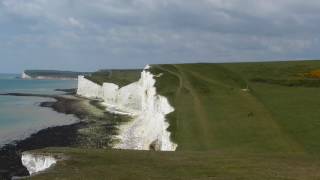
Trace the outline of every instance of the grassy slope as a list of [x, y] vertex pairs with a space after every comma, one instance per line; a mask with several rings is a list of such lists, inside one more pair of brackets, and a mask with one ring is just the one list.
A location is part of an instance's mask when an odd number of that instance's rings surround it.
[[[168, 116], [171, 125], [170, 129], [173, 133], [172, 137], [179, 145], [178, 152], [172, 153], [141, 152], [125, 151], [96, 151], [66, 150], [73, 160], [61, 163], [58, 167], [41, 177], [52, 177], [60, 174], [72, 176], [76, 179], [80, 177], [89, 177], [96, 178], [105, 175], [110, 178], [128, 177], [139, 178], [154, 177], [163, 178], [167, 176], [182, 178], [201, 178], [210, 177], [220, 179], [314, 179], [320, 178], [320, 163], [319, 159], [320, 145], [320, 114], [318, 110], [320, 106], [320, 89], [316, 87], [304, 86], [304, 79], [300, 74], [316, 69], [320, 69], [320, 62], [314, 61], [304, 62], [251, 63], [227, 64], [160, 65], [152, 68], [153, 73], [164, 73], [157, 81], [158, 91], [169, 98], [171, 103], [175, 106], [176, 111]], [[303, 80], [299, 85], [289, 86], [287, 81]], [[261, 82], [255, 82], [256, 78], [268, 80]], [[93, 175], [83, 170], [87, 168], [92, 171]], [[248, 86], [251, 91], [242, 91]], [[79, 170], [81, 174], [75, 175]], [[125, 173], [120, 169], [125, 169]]]
[[[174, 133], [173, 138], [179, 145], [179, 150], [201, 150], [220, 149], [226, 151], [240, 151], [244, 152], [253, 151], [276, 151], [279, 149], [289, 149], [287, 142], [289, 141], [281, 132], [272, 118], [262, 105], [250, 93], [240, 90], [246, 87], [245, 80], [224, 68], [220, 65], [190, 65], [162, 66], [158, 68], [163, 71], [167, 71], [173, 75], [178, 79], [180, 86], [175, 90], [170, 88], [166, 89], [160, 89], [168, 87], [161, 84], [167, 82], [166, 77], [171, 75], [164, 75], [163, 80], [158, 80], [160, 92], [164, 92], [165, 95], [171, 97], [171, 101], [176, 108], [176, 112], [170, 117], [171, 123], [176, 125], [172, 130]], [[255, 115], [252, 117], [247, 116], [251, 113]]]
[[[318, 141], [320, 134], [320, 114], [319, 110], [320, 104], [320, 96], [319, 92], [320, 88], [314, 87], [304, 87], [303, 85], [295, 87], [276, 85], [278, 84], [258, 83], [250, 82], [250, 86], [254, 91], [252, 92], [257, 100], [261, 102], [270, 113], [275, 121], [281, 129], [281, 131], [289, 137], [300, 147], [300, 151], [310, 154], [319, 154], [320, 150], [320, 141]], [[289, 62], [258, 64], [249, 64], [227, 65], [228, 68], [241, 74], [247, 79], [251, 79], [254, 77], [262, 77], [272, 79], [296, 79], [301, 77], [298, 75], [313, 70], [320, 69], [320, 61], [306, 61], [304, 62]], [[247, 70], [251, 68], [251, 72]]]
[[[254, 78], [281, 80], [301, 79], [300, 74], [316, 69], [320, 69], [320, 62], [314, 61], [299, 62], [257, 63], [221, 64], [171, 65], [158, 66], [154, 68], [155, 73], [162, 71], [166, 72], [158, 82], [158, 87], [161, 93], [169, 97], [176, 108], [176, 112], [169, 116], [174, 134], [173, 139], [180, 145], [178, 150], [207, 150], [216, 149], [226, 151], [251, 152], [283, 152], [316, 153], [320, 151], [320, 141], [316, 141], [320, 136], [320, 114], [318, 110], [320, 106], [320, 100], [319, 87], [304, 87], [303, 83], [299, 86], [291, 86], [275, 84], [254, 82]], [[164, 86], [165, 83], [170, 81], [179, 84], [174, 90], [169, 86]], [[242, 91], [248, 86], [251, 91]]]
[[319, 172], [320, 160], [313, 157], [298, 155], [278, 154], [267, 155], [269, 154], [242, 154], [215, 152], [187, 151], [185, 152], [153, 152], [96, 150], [62, 149], [44, 150], [53, 153], [63, 153], [72, 158], [66, 161], [61, 162], [47, 173], [41, 174], [31, 179], [37, 180], [48, 179], [71, 180], [88, 179], [92, 180], [113, 179], [138, 179], [198, 179], [251, 180], [259, 180], [268, 179], [285, 180], [289, 179], [306, 180], [319, 179], [320, 174]]

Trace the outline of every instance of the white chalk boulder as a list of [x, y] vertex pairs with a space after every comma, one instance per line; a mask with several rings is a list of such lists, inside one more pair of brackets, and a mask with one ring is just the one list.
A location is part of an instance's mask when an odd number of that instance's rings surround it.
[[49, 168], [55, 164], [57, 163], [57, 161], [54, 157], [46, 155], [34, 154], [26, 152], [22, 154], [22, 158], [21, 158], [23, 166], [25, 166], [27, 169], [30, 175], [43, 171]]

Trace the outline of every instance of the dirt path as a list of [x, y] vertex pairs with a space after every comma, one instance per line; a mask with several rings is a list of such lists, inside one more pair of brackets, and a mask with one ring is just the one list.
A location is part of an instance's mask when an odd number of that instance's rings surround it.
[[[173, 75], [179, 79], [179, 87], [176, 92], [177, 94], [180, 93], [183, 87], [183, 80], [180, 74], [165, 68], [161, 67], [162, 66], [158, 66], [156, 67], [162, 70], [162, 71], [167, 72]], [[177, 68], [175, 65], [173, 66]]]
[[204, 106], [200, 97], [189, 80], [187, 76], [184, 71], [179, 68], [181, 67], [175, 67], [178, 69], [181, 81], [182, 81], [182, 86], [188, 90], [193, 98], [193, 107], [197, 123], [195, 124], [199, 124], [199, 131], [202, 135], [202, 137], [206, 137], [201, 139], [204, 142], [201, 144], [206, 145], [211, 143], [208, 142], [210, 142], [208, 138], [210, 137], [210, 133], [208, 127], [209, 122], [210, 120], [206, 111], [205, 106]]
[[[183, 98], [183, 96], [181, 94], [183, 87], [183, 80], [181, 76], [177, 73], [168, 69], [164, 68], [160, 66], [156, 66], [164, 72], [166, 72], [178, 78], [179, 80], [179, 85], [175, 93], [175, 97], [178, 99]], [[177, 126], [177, 130], [180, 129], [183, 123], [179, 120], [184, 118], [181, 118], [181, 113], [183, 113], [178, 107], [181, 105], [177, 103], [181, 101], [179, 101], [179, 100], [174, 100], [174, 104], [177, 117], [176, 126]], [[179, 132], [177, 131], [176, 133], [178, 134]]]
[[[183, 94], [183, 89], [185, 89], [189, 92], [191, 97], [192, 97], [192, 101], [193, 107], [189, 108], [194, 110], [193, 111], [195, 118], [192, 120], [196, 122], [194, 124], [198, 125], [196, 129], [199, 134], [201, 134], [200, 137], [206, 137], [204, 138], [199, 139], [199, 144], [202, 144], [202, 146], [206, 146], [210, 142], [209, 140], [210, 134], [208, 125], [210, 120], [201, 99], [191, 83], [188, 78], [184, 71], [179, 67], [174, 65], [174, 66], [177, 70], [177, 72], [175, 72], [166, 68], [159, 66], [157, 67], [160, 69], [165, 72], [169, 73], [173, 75], [179, 79], [179, 85], [176, 91], [176, 99], [175, 103], [180, 103], [174, 105], [177, 107], [184, 106], [184, 104], [180, 104], [182, 102], [184, 102], [185, 94]], [[177, 129], [181, 129], [179, 127], [184, 126], [182, 125], [186, 122], [183, 122], [184, 117], [181, 117], [181, 114], [185, 114], [185, 112], [182, 112], [180, 108], [176, 108], [177, 114]], [[209, 82], [212, 83], [214, 82]]]

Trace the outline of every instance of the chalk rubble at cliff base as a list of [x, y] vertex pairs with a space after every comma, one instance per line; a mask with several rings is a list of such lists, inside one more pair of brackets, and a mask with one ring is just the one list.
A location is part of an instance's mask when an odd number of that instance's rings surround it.
[[30, 175], [36, 174], [49, 168], [58, 162], [57, 161], [54, 157], [53, 157], [45, 155], [35, 154], [34, 154], [26, 152], [22, 154], [21, 160], [24, 167], [26, 167]]
[[119, 114], [130, 115], [133, 119], [133, 120], [120, 126], [119, 136], [115, 137], [121, 141], [113, 146], [114, 148], [123, 149], [148, 150], [152, 149], [164, 151], [175, 151], [177, 145], [170, 140], [170, 132], [166, 131], [169, 126], [165, 119], [166, 115], [174, 111], [174, 107], [171, 107], [167, 99], [156, 92], [154, 75], [148, 71], [149, 65], [141, 73], [141, 78], [137, 81], [121, 88], [117, 85], [112, 83], [105, 83], [101, 86], [89, 80], [82, 76], [79, 76], [78, 81], [78, 89], [77, 94], [84, 97], [91, 98], [98, 98], [104, 100], [103, 104], [106, 105], [108, 111]]

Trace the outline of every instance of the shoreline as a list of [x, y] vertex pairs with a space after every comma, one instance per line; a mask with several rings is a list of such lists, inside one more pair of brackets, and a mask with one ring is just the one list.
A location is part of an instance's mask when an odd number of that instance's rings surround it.
[[41, 130], [38, 132], [33, 134], [29, 137], [23, 140], [19, 140], [12, 143], [13, 144], [8, 144], [0, 148], [0, 179], [9, 179], [16, 176], [22, 177], [25, 176], [29, 176], [29, 173], [26, 168], [22, 165], [21, 158], [22, 152], [27, 151], [45, 148], [48, 147], [70, 147], [74, 146], [77, 138], [77, 130], [87, 124], [80, 122], [75, 124], [69, 125], [52, 127], [45, 129]]
[[[0, 96], [10, 96], [33, 97], [53, 98], [57, 101], [49, 101], [41, 102], [38, 106], [49, 108], [59, 113], [68, 114], [72, 114], [80, 120], [74, 124], [50, 127], [39, 131], [24, 139], [15, 141], [0, 147], [0, 179], [10, 179], [13, 177], [17, 176], [21, 177], [30, 175], [27, 170], [22, 164], [21, 159], [22, 152], [27, 151], [49, 147], [86, 147], [107, 148], [112, 141], [111, 136], [116, 130], [114, 121], [111, 115], [104, 114], [101, 108], [97, 107], [97, 104], [91, 100], [82, 98], [76, 96], [73, 90], [57, 90], [55, 91], [62, 91], [66, 94], [58, 95], [30, 94], [31, 93], [8, 93], [0, 94]], [[91, 140], [94, 135], [96, 134], [84, 133], [82, 131], [86, 132], [86, 129], [93, 128], [103, 128], [107, 133], [100, 135], [104, 137], [96, 137]], [[102, 138], [106, 142], [100, 142]]]

